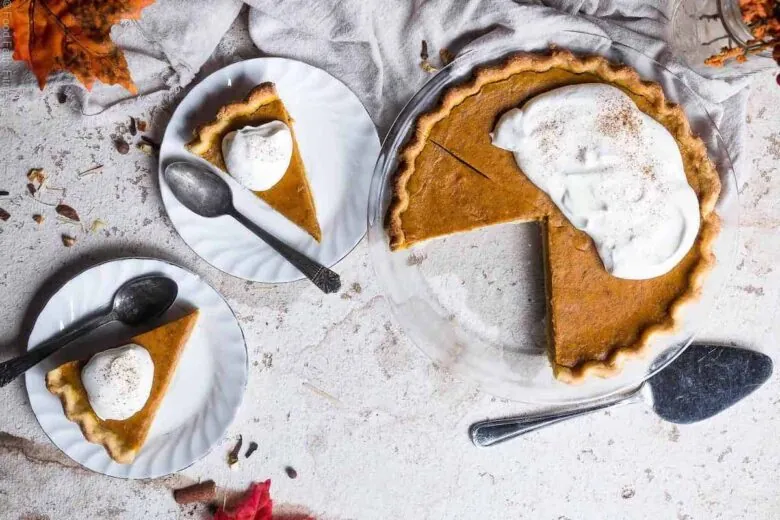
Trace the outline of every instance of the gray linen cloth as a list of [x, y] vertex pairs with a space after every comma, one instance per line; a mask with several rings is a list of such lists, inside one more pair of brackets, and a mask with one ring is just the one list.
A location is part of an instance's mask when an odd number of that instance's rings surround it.
[[[705, 79], [677, 63], [665, 43], [669, 39], [668, 4], [663, 0], [645, 2], [622, 0], [545, 0], [548, 5], [521, 3], [510, 0], [316, 0], [246, 0], [251, 5], [249, 30], [255, 45], [266, 54], [294, 58], [322, 68], [347, 84], [360, 97], [383, 136], [402, 107], [430, 76], [419, 67], [421, 40], [427, 40], [433, 64], [438, 64], [436, 54], [441, 47], [456, 53], [493, 44], [542, 38], [561, 31], [577, 31], [600, 35], [634, 48], [662, 63], [683, 79], [704, 101], [705, 107], [719, 127], [739, 175], [747, 165], [741, 154], [744, 137], [748, 78], [726, 81]], [[112, 29], [112, 38], [123, 49], [140, 96], [148, 97], [174, 92], [190, 83], [232, 24], [243, 4], [240, 0], [159, 0], [144, 10], [140, 20], [123, 22]], [[82, 114], [94, 114], [118, 104], [131, 103], [137, 98], [121, 87], [96, 84], [90, 94], [68, 74], [54, 74], [48, 81], [56, 88], [66, 90]], [[0, 61], [5, 87], [20, 90], [37, 91], [37, 83], [24, 63], [10, 61], [9, 53]]]
[[[123, 51], [140, 96], [148, 96], [166, 93], [189, 84], [230, 27], [243, 5], [242, 0], [216, 0], [202, 1], [180, 0], [159, 0], [143, 10], [141, 19], [124, 21], [112, 28], [111, 37]], [[69, 74], [58, 73], [49, 77], [47, 83], [67, 93], [69, 98], [74, 99], [76, 108], [86, 115], [95, 114], [123, 102], [132, 102], [138, 97], [119, 86], [108, 86], [96, 83], [90, 93]], [[37, 82], [25, 63], [10, 60], [10, 49], [0, 62], [0, 70], [3, 74], [5, 88], [24, 91], [33, 96], [39, 96]]]
[[559, 31], [577, 31], [604, 36], [640, 51], [673, 71], [702, 98], [706, 109], [719, 127], [739, 176], [747, 165], [741, 156], [745, 130], [745, 116], [748, 82], [746, 78], [729, 82], [701, 77], [678, 63], [668, 49], [669, 30], [668, 3], [662, 0], [644, 2], [623, 0], [546, 0], [547, 5], [522, 3], [509, 0], [387, 0], [372, 2], [361, 0], [327, 0], [312, 2], [293, 0], [245, 0], [253, 7], [250, 12], [250, 36], [259, 49], [267, 54], [292, 58], [320, 67], [346, 83], [358, 96], [367, 108], [382, 135], [386, 133], [398, 112], [430, 76], [419, 67], [422, 39], [427, 41], [432, 64], [437, 65], [437, 51], [443, 47], [455, 53], [499, 43], [524, 42], [534, 38], [544, 38]]

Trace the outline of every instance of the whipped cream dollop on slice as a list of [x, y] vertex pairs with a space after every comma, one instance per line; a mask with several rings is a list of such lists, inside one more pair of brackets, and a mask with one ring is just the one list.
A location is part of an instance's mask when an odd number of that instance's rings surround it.
[[101, 352], [92, 357], [82, 370], [82, 379], [91, 407], [101, 420], [123, 420], [132, 416], [143, 408], [151, 392], [154, 373], [154, 363], [148, 351], [142, 346], [133, 343]]
[[280, 181], [286, 172], [292, 156], [293, 144], [292, 134], [288, 126], [281, 121], [272, 121], [256, 127], [248, 126], [229, 133], [222, 139], [222, 152], [227, 171], [243, 185], [253, 191], [267, 191]]
[[513, 152], [517, 164], [532, 182], [547, 194], [572, 224], [592, 238], [606, 270], [616, 277], [628, 279], [648, 279], [665, 274], [678, 264], [693, 245], [699, 230], [700, 219], [698, 198], [686, 179], [681, 155], [675, 139], [661, 124], [639, 110], [631, 98], [616, 87], [603, 84], [582, 84], [558, 88], [532, 98], [520, 108], [511, 109], [500, 118], [491, 136], [493, 145]]

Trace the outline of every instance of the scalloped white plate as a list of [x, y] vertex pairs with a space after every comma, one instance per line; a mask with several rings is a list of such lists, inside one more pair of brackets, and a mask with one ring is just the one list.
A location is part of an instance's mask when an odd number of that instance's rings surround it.
[[[184, 159], [205, 165], [225, 178], [232, 190], [236, 207], [252, 220], [300, 251], [330, 267], [348, 254], [367, 232], [366, 216], [371, 177], [380, 146], [375, 126], [361, 102], [344, 84], [324, 71], [301, 62], [280, 58], [259, 58], [233, 64], [214, 73], [195, 86], [178, 106], [166, 130], [160, 152], [159, 171], [172, 162]], [[323, 234], [320, 244], [226, 174], [186, 151], [185, 144], [191, 139], [194, 127], [213, 119], [218, 109], [226, 103], [243, 99], [251, 88], [264, 81], [272, 81], [294, 121], [294, 128], [315, 200], [317, 215]], [[161, 196], [168, 215], [183, 240], [203, 259], [222, 271], [247, 280], [276, 283], [303, 279], [303, 275], [263, 242], [230, 217], [210, 219], [198, 216], [181, 205], [160, 175]]]
[[151, 428], [147, 441], [132, 464], [118, 464], [113, 461], [102, 446], [87, 442], [77, 425], [66, 419], [59, 399], [46, 389], [44, 378], [47, 371], [70, 359], [83, 359], [96, 350], [118, 345], [132, 337], [135, 331], [120, 324], [109, 325], [72, 344], [26, 373], [26, 387], [32, 408], [42, 428], [54, 443], [71, 458], [88, 469], [111, 476], [127, 478], [155, 478], [184, 469], [207, 454], [220, 439], [236, 415], [246, 387], [248, 368], [247, 350], [241, 328], [229, 306], [217, 291], [196, 275], [176, 265], [155, 259], [130, 258], [106, 262], [88, 269], [70, 280], [53, 295], [37, 318], [29, 340], [28, 349], [62, 330], [75, 321], [107, 304], [118, 287], [127, 280], [145, 274], [164, 274], [177, 282], [179, 290], [176, 304], [159, 320], [161, 324], [176, 318], [186, 307], [196, 307], [202, 312], [179, 362], [174, 378]]

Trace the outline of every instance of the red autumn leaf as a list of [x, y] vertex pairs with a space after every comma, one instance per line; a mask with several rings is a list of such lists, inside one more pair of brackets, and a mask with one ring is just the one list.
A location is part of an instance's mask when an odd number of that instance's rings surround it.
[[137, 89], [131, 78], [124, 55], [110, 38], [111, 27], [123, 19], [138, 19], [142, 9], [152, 4], [155, 0], [13, 0], [10, 5], [0, 9], [0, 15], [10, 14], [10, 27], [13, 33], [14, 49], [13, 59], [26, 62], [38, 80], [39, 86], [43, 88], [50, 73], [62, 70], [70, 72], [90, 90], [94, 82], [98, 80], [105, 84], [118, 84], [135, 94]]
[[270, 479], [262, 483], [254, 483], [250, 486], [249, 490], [241, 502], [229, 513], [220, 508], [213, 517], [214, 520], [272, 520], [272, 501], [270, 497]]

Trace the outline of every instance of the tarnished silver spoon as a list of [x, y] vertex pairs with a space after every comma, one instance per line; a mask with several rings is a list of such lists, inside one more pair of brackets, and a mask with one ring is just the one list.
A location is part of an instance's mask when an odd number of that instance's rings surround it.
[[283, 257], [320, 289], [326, 293], [337, 292], [342, 285], [338, 274], [289, 246], [250, 220], [235, 208], [230, 188], [226, 182], [217, 175], [195, 164], [181, 161], [172, 163], [165, 168], [164, 177], [175, 197], [192, 212], [207, 218], [229, 215], [251, 231]]
[[69, 343], [110, 322], [119, 321], [127, 325], [135, 326], [160, 316], [171, 307], [177, 297], [178, 289], [176, 282], [167, 277], [156, 275], [148, 275], [131, 279], [122, 285], [115, 293], [110, 307], [106, 307], [60, 334], [42, 343], [20, 356], [0, 364], [0, 387], [5, 386], [19, 376]]

